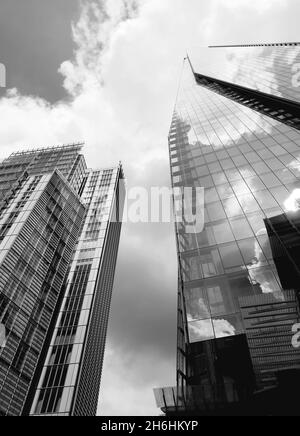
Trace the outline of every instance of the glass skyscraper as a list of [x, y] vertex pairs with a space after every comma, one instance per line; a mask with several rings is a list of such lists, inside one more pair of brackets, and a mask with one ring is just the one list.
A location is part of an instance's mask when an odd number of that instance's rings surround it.
[[[300, 65], [300, 43], [237, 47], [213, 47], [196, 51], [185, 59], [181, 81], [169, 135], [170, 162], [173, 187], [205, 187], [205, 226], [202, 232], [187, 233], [184, 223], [176, 223], [179, 270], [177, 387], [154, 390], [158, 404], [166, 414], [197, 414], [202, 415], [251, 413], [276, 414], [293, 406], [292, 395], [286, 395], [290, 387], [299, 386], [300, 350], [292, 347], [293, 326], [300, 322], [299, 301], [299, 255], [297, 251], [300, 241], [298, 220], [300, 204], [300, 86], [297, 79], [295, 66]], [[293, 280], [287, 280], [284, 264], [293, 271]]]
[[0, 415], [30, 414], [42, 414], [87, 415], [96, 413], [110, 304], [121, 226], [121, 218], [125, 193], [122, 167], [105, 170], [88, 170], [81, 151], [81, 144], [15, 153], [0, 164], [0, 324], [5, 328], [6, 340], [0, 351]]
[[81, 234], [75, 249], [66, 282], [67, 286], [63, 302], [42, 373], [35, 396], [31, 414], [36, 415], [57, 415], [61, 416], [96, 415], [108, 319], [121, 226], [121, 218], [125, 196], [125, 189], [122, 171], [121, 167], [98, 171], [91, 170], [87, 172], [85, 184], [82, 195], [82, 199], [87, 211]]

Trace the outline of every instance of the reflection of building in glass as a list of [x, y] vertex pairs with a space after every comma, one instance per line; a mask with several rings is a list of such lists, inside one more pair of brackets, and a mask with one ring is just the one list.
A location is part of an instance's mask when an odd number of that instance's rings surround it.
[[[112, 285], [120, 230], [119, 216], [122, 212], [123, 178], [121, 166], [111, 170], [93, 171], [87, 170], [84, 158], [80, 153], [82, 144], [51, 148], [13, 154], [0, 165], [0, 324], [5, 327], [5, 347], [0, 349], [0, 415], [13, 415], [28, 414], [40, 376], [46, 375], [43, 366], [48, 352], [50, 359], [49, 365], [56, 365], [48, 379], [48, 386], [56, 388], [39, 392], [39, 402], [42, 396], [47, 397], [46, 411], [58, 411], [65, 407], [64, 412], [76, 414], [95, 413], [99, 388]], [[95, 386], [93, 390], [83, 390], [86, 384]], [[75, 405], [72, 411], [65, 406], [71, 402]], [[54, 331], [56, 337], [50, 341]]]
[[282, 288], [286, 290], [295, 290], [299, 295], [300, 287], [300, 211], [291, 211], [287, 213], [264, 220], [266, 225], [274, 260], [279, 276]]
[[271, 293], [253, 296], [240, 299], [240, 303], [251, 357], [256, 378], [257, 386], [261, 388], [270, 387], [276, 387], [278, 373], [288, 369], [300, 369], [300, 364], [299, 351], [291, 346], [291, 334], [293, 326], [300, 322], [300, 315], [299, 308], [295, 292], [290, 290], [282, 294]]
[[[205, 188], [205, 228], [203, 232], [188, 233], [184, 224], [177, 223], [179, 274], [177, 388], [155, 391], [159, 405], [168, 413], [230, 413], [240, 413], [245, 404], [249, 405], [256, 394], [270, 387], [270, 377], [257, 377], [257, 361], [248, 342], [251, 328], [257, 321], [263, 325], [263, 321], [257, 318], [259, 302], [265, 307], [261, 309], [262, 317], [270, 310], [276, 319], [268, 328], [268, 340], [276, 340], [276, 324], [288, 312], [288, 323], [298, 319], [294, 295], [283, 286], [278, 275], [278, 263], [274, 259], [265, 220], [279, 216], [292, 207], [298, 209], [300, 165], [300, 90], [292, 87], [292, 63], [300, 59], [300, 46], [239, 47], [202, 49], [190, 60], [186, 58], [169, 136], [170, 159], [173, 187], [193, 186]], [[287, 357], [286, 366], [280, 365], [280, 369], [291, 370], [300, 364], [300, 353], [292, 348], [292, 330], [289, 342], [287, 330], [283, 340]], [[278, 375], [272, 386], [277, 387], [282, 377]]]

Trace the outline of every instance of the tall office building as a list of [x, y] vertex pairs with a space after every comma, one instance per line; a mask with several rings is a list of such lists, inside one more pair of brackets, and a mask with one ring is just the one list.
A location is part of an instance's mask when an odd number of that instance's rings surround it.
[[[99, 388], [110, 302], [121, 224], [123, 189], [123, 175], [121, 166], [112, 170], [97, 171], [87, 170], [84, 158], [80, 153], [83, 144], [73, 145], [16, 153], [0, 163], [0, 323], [6, 334], [4, 345], [0, 350], [0, 415], [11, 415], [29, 414], [50, 345], [56, 354], [47, 364], [56, 365], [59, 360], [63, 374], [70, 376], [66, 364], [72, 373], [72, 388], [76, 393], [76, 414], [95, 413]], [[50, 395], [50, 400], [57, 404], [65, 401], [66, 394], [60, 398], [55, 389], [56, 400]], [[94, 386], [93, 390], [85, 389], [87, 383]], [[52, 342], [52, 334], [57, 334], [56, 342]], [[77, 377], [72, 363], [76, 363]]]
[[[167, 414], [197, 414], [201, 415], [250, 413], [275, 414], [290, 404], [287, 386], [299, 381], [300, 351], [292, 346], [292, 326], [300, 321], [299, 305], [297, 299], [299, 280], [295, 279], [299, 270], [294, 268], [294, 281], [285, 279], [280, 255], [275, 255], [274, 233], [285, 245], [285, 251], [290, 253], [289, 261], [298, 266], [299, 227], [295, 215], [299, 209], [300, 187], [300, 89], [298, 69], [300, 58], [300, 43], [255, 46], [213, 47], [196, 51], [185, 59], [181, 81], [169, 136], [170, 161], [173, 187], [205, 187], [205, 225], [203, 231], [188, 232], [185, 223], [176, 223], [179, 270], [177, 387], [154, 390], [158, 405]], [[284, 222], [284, 239], [279, 221]], [[279, 400], [270, 402], [270, 397]]]
[[100, 171], [91, 171], [87, 173], [85, 185], [82, 196], [87, 212], [80, 238], [76, 247], [67, 280], [67, 288], [40, 380], [38, 384], [31, 412], [34, 415], [56, 415], [61, 416], [96, 415], [100, 383], [113, 282], [121, 228], [121, 217], [123, 209], [125, 196], [125, 189], [123, 173], [121, 167]]

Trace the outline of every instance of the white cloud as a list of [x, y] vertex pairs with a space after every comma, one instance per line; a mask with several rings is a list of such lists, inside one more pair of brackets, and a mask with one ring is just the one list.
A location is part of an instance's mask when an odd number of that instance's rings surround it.
[[287, 199], [284, 203], [285, 210], [288, 212], [297, 212], [300, 208], [300, 189], [295, 189], [292, 193]]
[[224, 7], [229, 8], [234, 10], [238, 10], [253, 9], [259, 13], [263, 13], [273, 8], [284, 7], [287, 5], [287, 0], [250, 0], [252, 1], [244, 0], [220, 0], [220, 2]]

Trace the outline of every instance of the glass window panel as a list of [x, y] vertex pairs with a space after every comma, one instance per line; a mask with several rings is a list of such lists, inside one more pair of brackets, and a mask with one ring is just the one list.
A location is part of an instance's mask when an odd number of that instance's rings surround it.
[[196, 237], [198, 245], [198, 247], [200, 247], [216, 245], [213, 229], [212, 227], [207, 225], [204, 230], [200, 233], [197, 234]]
[[264, 183], [265, 184], [267, 188], [272, 188], [281, 185], [281, 183], [277, 177], [272, 173], [267, 173], [269, 174], [265, 174], [261, 175], [261, 178]]
[[210, 279], [205, 281], [210, 310], [212, 316], [216, 316], [235, 312], [239, 310], [239, 307], [237, 297], [231, 290], [229, 283], [226, 277], [216, 278]]
[[239, 167], [239, 170], [243, 178], [246, 179], [251, 177], [255, 177], [256, 175], [256, 174], [252, 167], [248, 165], [248, 166]]
[[258, 175], [259, 175], [270, 172], [269, 171], [269, 167], [263, 162], [257, 162], [259, 163], [254, 163], [253, 166], [254, 169]]
[[257, 236], [261, 249], [262, 249], [265, 256], [268, 260], [273, 260], [273, 257], [271, 248], [269, 238], [267, 234], [263, 234], [265, 235], [261, 235]]
[[265, 226], [264, 221], [265, 216], [262, 211], [261, 213], [252, 214], [247, 216], [249, 222], [252, 228], [255, 235], [260, 231], [265, 230]]
[[200, 286], [189, 289], [185, 288], [185, 296], [187, 315], [188, 322], [210, 318], [209, 304], [205, 289]]
[[277, 159], [278, 158], [272, 158], [274, 159], [270, 159], [266, 160], [267, 165], [274, 171], [284, 168], [284, 164]]
[[285, 166], [289, 166], [294, 160], [294, 157], [290, 154], [286, 154], [284, 155], [279, 157], [279, 159]]
[[217, 160], [216, 154], [214, 153], [209, 154], [205, 155], [205, 161], [208, 163], [216, 162]]
[[191, 343], [193, 343], [205, 341], [209, 340], [214, 339], [214, 331], [212, 321], [211, 319], [206, 319], [208, 320], [203, 320], [194, 322], [190, 322], [188, 323], [189, 333], [189, 338]]
[[228, 242], [234, 241], [234, 237], [230, 226], [228, 222], [224, 221], [223, 223], [215, 224], [213, 227], [215, 237], [217, 244], [227, 243]]
[[245, 297], [250, 296], [254, 294], [254, 290], [250, 279], [248, 271], [244, 270], [246, 271], [242, 273], [238, 273], [234, 275], [230, 275], [228, 280], [231, 291], [231, 294], [237, 302], [238, 306], [239, 305], [238, 301], [240, 297]]
[[243, 257], [245, 264], [246, 265], [252, 267], [258, 264], [258, 263], [262, 264], [266, 263], [266, 259], [262, 251], [258, 242], [256, 238], [250, 238], [252, 239], [243, 240], [238, 242], [239, 247]]
[[254, 152], [250, 152], [250, 153], [245, 154], [245, 158], [251, 163], [257, 162], [261, 160], [261, 159], [258, 155], [258, 154]]
[[247, 218], [238, 218], [230, 220], [230, 222], [234, 235], [237, 240], [246, 239], [253, 236], [253, 233], [251, 228], [249, 224], [246, 219]]
[[199, 179], [199, 186], [201, 187], [208, 188], [212, 188], [214, 185], [213, 181], [211, 177], [212, 176], [207, 176], [209, 177], [204, 177]]
[[267, 210], [265, 212], [267, 218], [271, 218], [276, 217], [282, 214], [282, 208], [281, 210], [278, 206], [278, 208], [275, 208]]
[[276, 156], [280, 156], [285, 154], [286, 152], [286, 150], [282, 147], [278, 145], [273, 145], [272, 147], [272, 151]]
[[285, 143], [283, 146], [287, 152], [291, 153], [298, 152], [300, 151], [299, 146], [300, 145], [298, 145], [293, 142], [288, 142], [290, 143]]
[[243, 155], [244, 154], [247, 153], [252, 152], [252, 148], [247, 144], [242, 144], [244, 145], [239, 146], [239, 149]]
[[288, 198], [290, 194], [286, 187], [282, 186], [278, 186], [275, 188], [270, 189], [270, 191], [278, 203], [279, 205], [283, 207], [285, 202]]
[[249, 194], [251, 193], [248, 187], [244, 181], [242, 180], [238, 181], [232, 182], [231, 181], [232, 187], [234, 191], [237, 196]]
[[232, 157], [233, 162], [234, 162], [237, 167], [245, 165], [249, 164], [248, 163], [248, 162], [244, 156], [241, 155], [239, 156]]
[[256, 192], [258, 191], [265, 190], [265, 188], [266, 188], [264, 184], [258, 176], [254, 176], [256, 177], [253, 177], [246, 179], [246, 182], [252, 192]]
[[216, 189], [214, 188], [210, 188], [205, 190], [205, 204], [219, 201], [219, 197]]
[[193, 159], [194, 166], [202, 166], [206, 164], [204, 163], [206, 163], [204, 158], [200, 156], [198, 157]]
[[212, 315], [219, 315], [227, 312], [224, 304], [224, 300], [223, 293], [220, 286], [216, 285], [217, 286], [208, 286], [207, 289], [208, 296], [210, 309]]
[[201, 263], [204, 278], [207, 278], [215, 276], [221, 274], [223, 274], [223, 270], [221, 261], [219, 253], [217, 249], [208, 249], [204, 250], [200, 251], [199, 259]]
[[228, 182], [228, 181], [224, 173], [217, 173], [212, 175], [214, 183], [216, 184], [214, 185], [220, 185]]
[[266, 191], [262, 191], [255, 193], [255, 196], [259, 204], [263, 210], [269, 209], [277, 207], [277, 203], [276, 201], [269, 191], [265, 190]]
[[220, 160], [228, 158], [229, 156], [228, 152], [224, 150], [220, 151], [219, 150], [216, 154], [217, 158]]
[[237, 169], [229, 169], [231, 170], [226, 170], [225, 173], [229, 181], [235, 181], [243, 179], [240, 173]]
[[226, 183], [226, 184], [218, 186], [217, 189], [219, 195], [222, 201], [222, 199], [224, 199], [232, 197], [234, 197], [234, 193], [232, 189], [230, 184], [228, 183]]
[[[208, 166], [201, 166], [203, 167], [199, 167], [194, 170], [195, 176], [195, 177], [200, 178], [204, 176], [208, 176], [209, 175], [209, 171], [207, 167]], [[207, 179], [208, 178], [204, 179], [207, 183]], [[205, 186], [204, 184], [203, 186]], [[207, 187], [209, 187], [208, 185]]]
[[217, 162], [213, 163], [212, 163], [208, 165], [209, 171], [212, 173], [217, 173], [222, 171], [222, 169], [219, 163]]
[[181, 252], [186, 251], [194, 250], [198, 248], [197, 244], [196, 235], [194, 234], [179, 233], [178, 237], [180, 249]]
[[244, 333], [244, 328], [241, 314], [233, 314], [230, 315], [219, 317], [213, 319], [213, 325], [216, 338], [220, 338], [229, 337], [237, 335]]
[[252, 194], [248, 195], [239, 197], [239, 200], [243, 210], [244, 210], [245, 214], [252, 213], [250, 212], [255, 212], [260, 210], [260, 206], [259, 205], [255, 199]]
[[203, 275], [200, 261], [199, 257], [197, 253], [195, 253], [194, 256], [189, 257], [185, 257], [183, 260], [184, 270], [184, 277], [186, 281], [190, 281], [202, 279]]
[[224, 267], [225, 273], [227, 273], [240, 270], [241, 268], [244, 264], [238, 245], [235, 243], [230, 243], [232, 244], [223, 245], [219, 247], [219, 249], [222, 261]]
[[212, 222], [227, 218], [226, 217], [221, 201], [218, 202], [209, 204], [207, 206], [208, 215], [211, 222]]
[[253, 140], [255, 141], [251, 141], [251, 144], [252, 148], [256, 150], [256, 151], [260, 150], [265, 149], [265, 148], [264, 144], [261, 141], [257, 140]]
[[258, 151], [258, 155], [265, 161], [268, 159], [273, 159], [274, 156], [273, 155], [268, 149], [264, 148], [265, 149], [262, 149]]
[[228, 153], [231, 157], [236, 156], [240, 156], [242, 155], [238, 149], [237, 147], [232, 147], [234, 148], [230, 148], [228, 151]]
[[297, 182], [297, 178], [287, 169], [283, 169], [276, 172], [277, 177], [281, 180], [282, 183], [286, 185], [288, 184]]
[[226, 215], [230, 218], [237, 216], [243, 215], [243, 211], [240, 204], [235, 197], [234, 197], [226, 199], [222, 202], [225, 210]]
[[281, 289], [271, 268], [264, 267], [262, 268], [256, 268], [249, 271], [252, 281], [254, 285], [258, 285], [263, 293], [272, 293], [279, 292]]
[[220, 163], [222, 167], [224, 170], [234, 168], [235, 166], [232, 160], [230, 159], [226, 159], [221, 161], [220, 162]]

